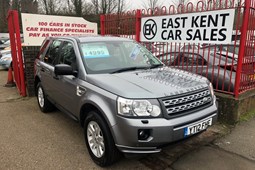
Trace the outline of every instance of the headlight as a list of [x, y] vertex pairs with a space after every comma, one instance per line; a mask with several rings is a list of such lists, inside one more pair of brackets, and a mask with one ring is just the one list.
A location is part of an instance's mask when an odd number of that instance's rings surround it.
[[155, 104], [153, 104], [148, 100], [134, 100], [126, 99], [119, 97], [117, 101], [118, 113], [119, 114], [125, 116], [143, 116], [147, 117], [151, 116], [153, 117], [157, 117], [161, 114], [161, 110], [159, 106]]
[[212, 96], [213, 102], [214, 103], [216, 103], [216, 98], [214, 94], [214, 91], [212, 83], [209, 83], [209, 89]]
[[209, 89], [212, 96], [214, 97], [214, 90], [211, 82], [209, 85]]

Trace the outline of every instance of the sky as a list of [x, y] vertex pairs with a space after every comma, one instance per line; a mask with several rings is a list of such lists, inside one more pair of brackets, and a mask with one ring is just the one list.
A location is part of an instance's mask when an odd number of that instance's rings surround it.
[[[126, 0], [127, 4], [127, 7], [128, 9], [132, 9], [143, 8], [143, 4], [146, 2], [148, 2], [148, 0]], [[179, 1], [177, 0], [159, 0], [160, 2], [160, 4], [161, 2], [163, 6], [167, 6], [168, 7], [173, 4], [173, 2]], [[197, 2], [197, 0], [190, 0], [190, 2]]]
[[[128, 8], [135, 9], [139, 8], [143, 8], [143, 3], [147, 1], [148, 0], [126, 0]], [[170, 6], [169, 5], [171, 2], [171, 0], [160, 0], [160, 2], [164, 5]]]

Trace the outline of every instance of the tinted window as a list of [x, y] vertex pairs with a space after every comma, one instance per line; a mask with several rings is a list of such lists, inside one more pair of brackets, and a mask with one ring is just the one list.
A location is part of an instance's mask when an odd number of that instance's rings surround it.
[[70, 42], [63, 42], [63, 44], [59, 53], [59, 59], [58, 64], [66, 64], [72, 66], [74, 70], [77, 70], [76, 57], [74, 50], [73, 44]]
[[174, 52], [170, 53], [166, 53], [157, 57], [164, 63], [169, 66], [173, 64], [176, 64], [174, 63], [173, 63], [180, 54], [179, 52]]
[[197, 54], [187, 53], [183, 53], [182, 58], [182, 62], [191, 66], [196, 65], [204, 65], [206, 64], [206, 60], [205, 62], [204, 58]]
[[61, 44], [61, 41], [57, 40], [56, 40], [54, 41], [53, 41], [48, 50], [43, 60], [45, 60], [43, 61], [49, 64], [54, 65], [55, 65], [56, 59], [58, 55], [59, 48]]

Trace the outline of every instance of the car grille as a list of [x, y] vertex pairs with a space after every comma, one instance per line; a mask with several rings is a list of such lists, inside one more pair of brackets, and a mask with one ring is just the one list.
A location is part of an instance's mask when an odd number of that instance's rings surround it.
[[182, 116], [186, 114], [190, 114], [191, 113], [205, 108], [211, 105], [213, 101], [209, 89], [204, 89], [193, 93], [189, 93], [184, 96], [180, 96], [170, 97], [162, 99], [161, 100], [165, 108], [166, 112], [166, 118], [172, 118]]

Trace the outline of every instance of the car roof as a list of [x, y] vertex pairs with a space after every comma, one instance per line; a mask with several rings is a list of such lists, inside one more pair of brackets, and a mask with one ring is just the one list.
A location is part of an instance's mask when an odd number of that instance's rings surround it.
[[214, 47], [217, 46], [215, 47], [220, 46], [232, 46], [239, 47], [239, 43], [235, 43], [237, 44], [212, 44], [201, 47], [202, 49], [210, 47]]
[[134, 40], [127, 38], [111, 36], [107, 36], [95, 35], [85, 35], [81, 36], [66, 36], [50, 37], [47, 38], [51, 39], [63, 39], [76, 40], [78, 42], [92, 42], [109, 41], [134, 41]]

